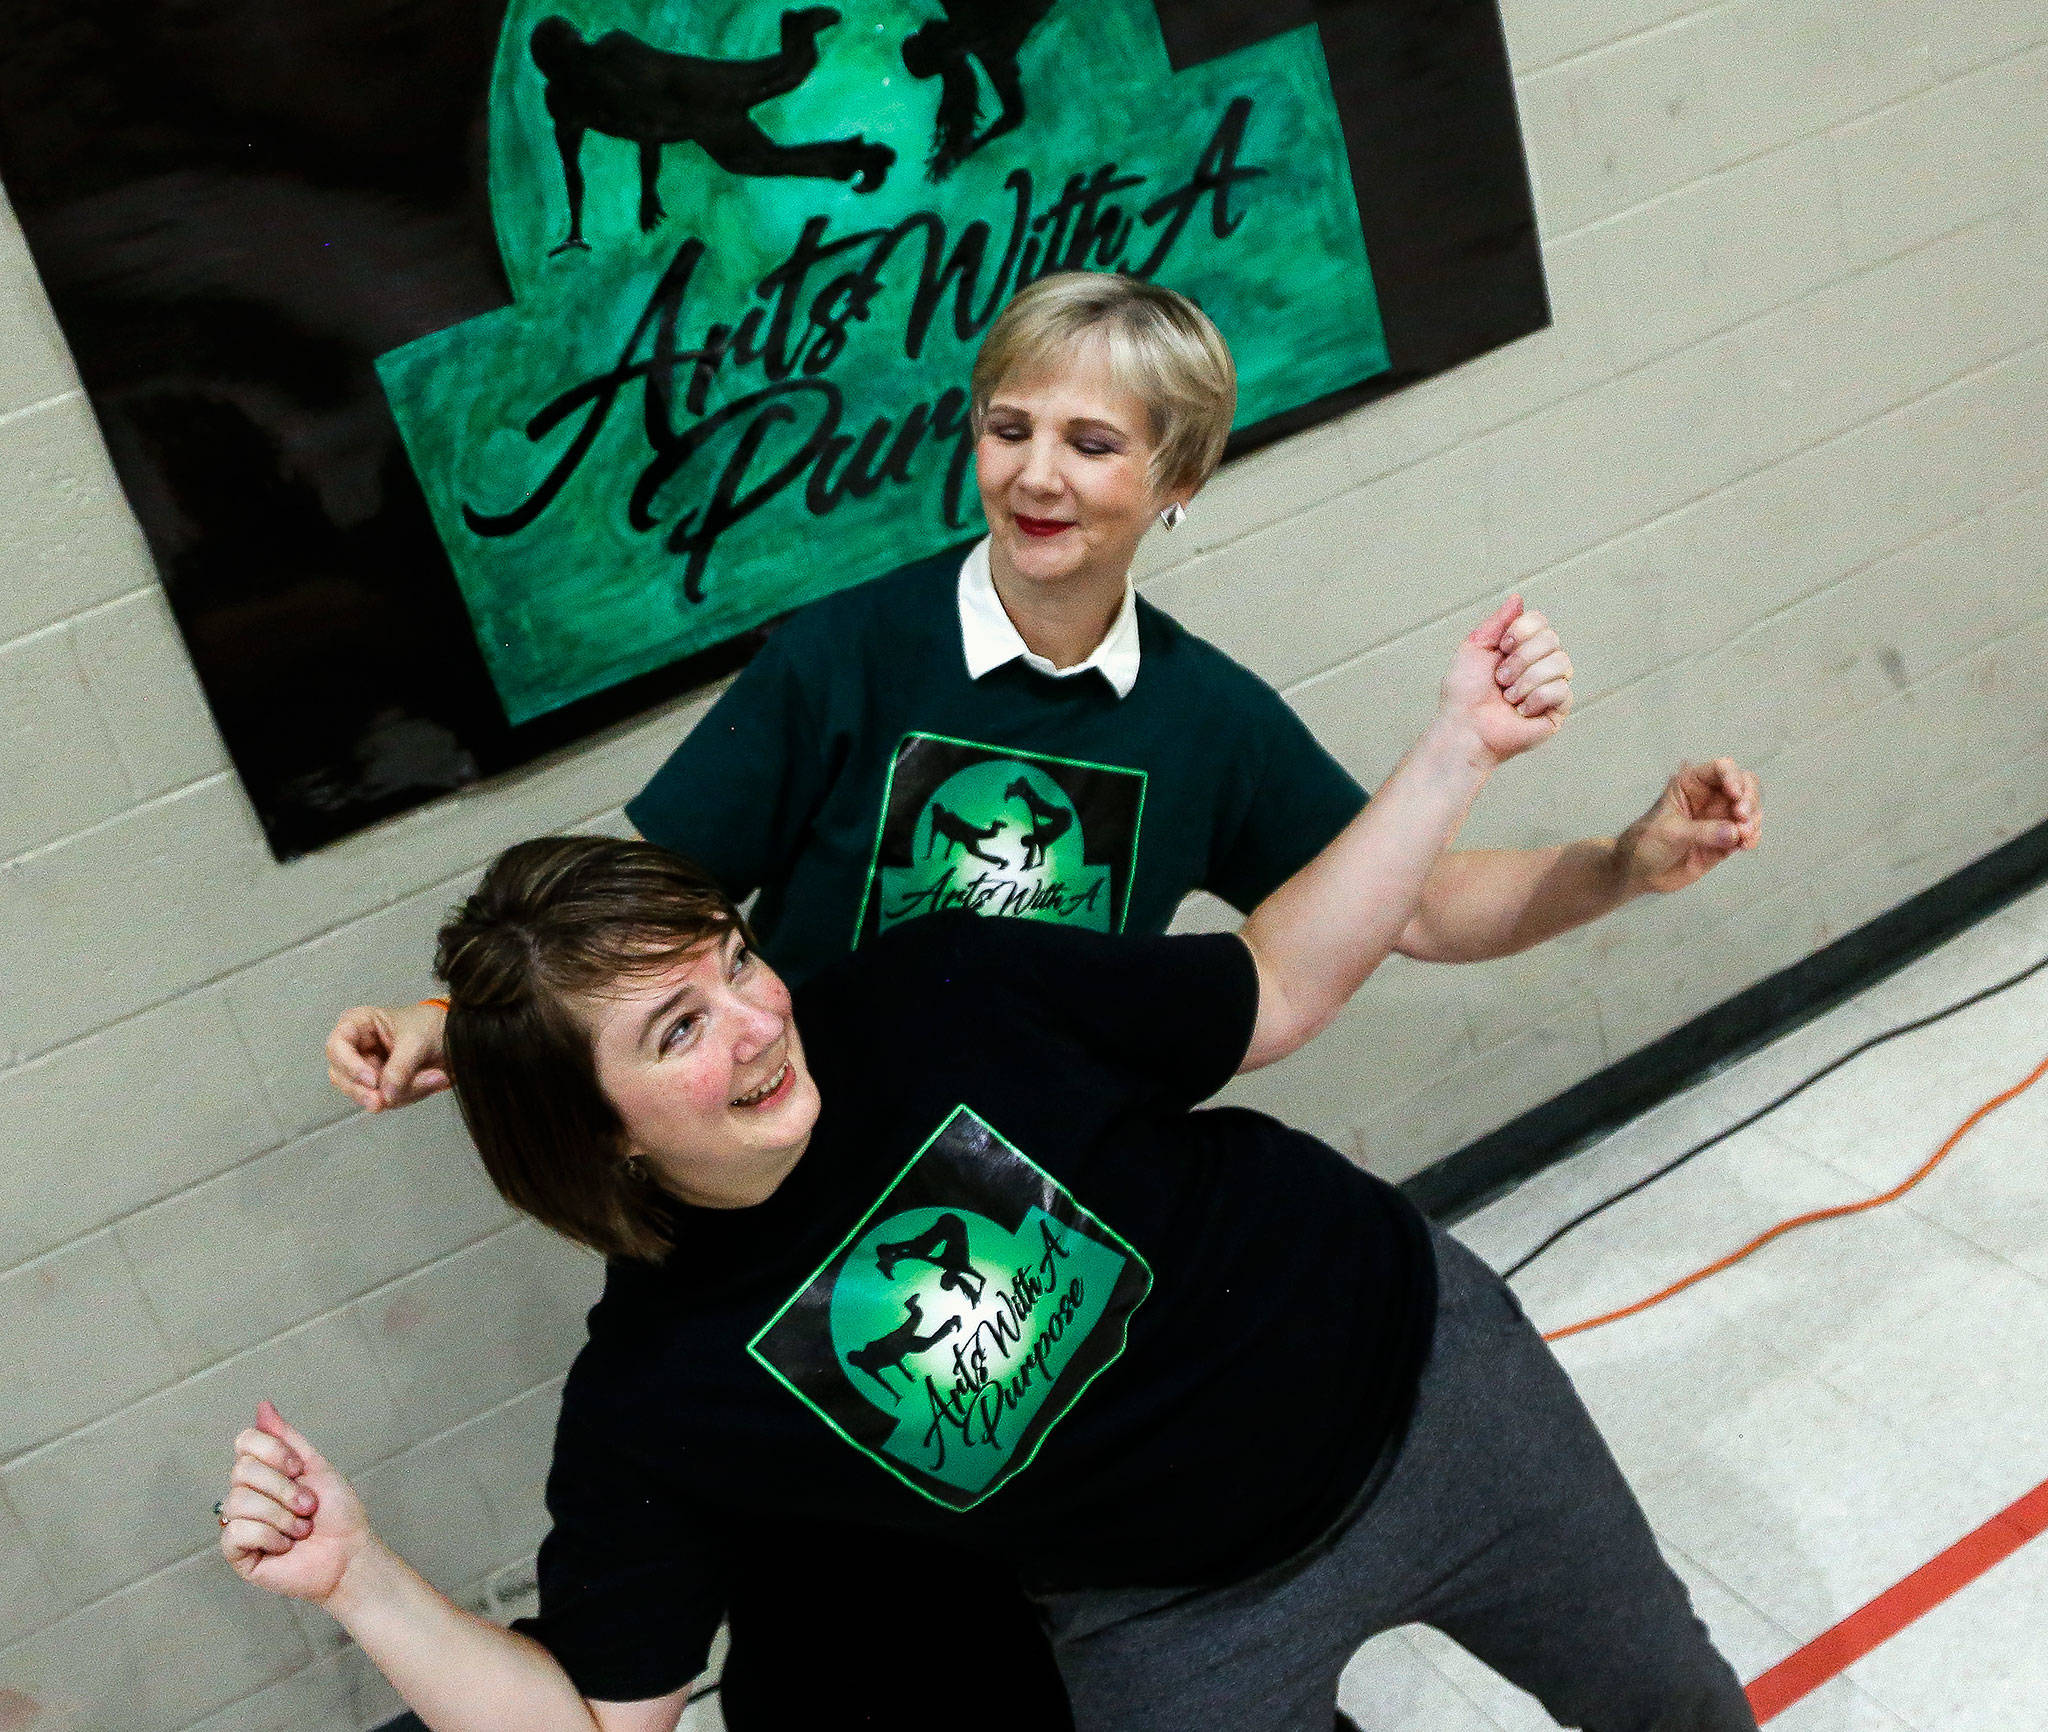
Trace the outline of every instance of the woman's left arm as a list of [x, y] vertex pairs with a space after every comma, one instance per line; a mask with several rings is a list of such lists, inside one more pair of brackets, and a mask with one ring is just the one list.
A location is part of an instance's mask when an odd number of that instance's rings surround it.
[[1609, 913], [1640, 894], [1682, 889], [1731, 856], [1758, 846], [1762, 820], [1758, 778], [1723, 757], [1708, 764], [1683, 766], [1648, 811], [1616, 838], [1596, 838], [1544, 850], [1449, 852], [1436, 861], [1416, 909], [1394, 948], [1408, 957], [1433, 962], [1474, 962], [1514, 954]]

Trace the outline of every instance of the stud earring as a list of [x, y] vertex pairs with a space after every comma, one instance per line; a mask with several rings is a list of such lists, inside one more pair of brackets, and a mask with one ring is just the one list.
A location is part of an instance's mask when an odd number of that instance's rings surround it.
[[1183, 504], [1177, 501], [1170, 504], [1159, 512], [1159, 519], [1164, 528], [1171, 531], [1177, 528], [1185, 519], [1186, 511]]

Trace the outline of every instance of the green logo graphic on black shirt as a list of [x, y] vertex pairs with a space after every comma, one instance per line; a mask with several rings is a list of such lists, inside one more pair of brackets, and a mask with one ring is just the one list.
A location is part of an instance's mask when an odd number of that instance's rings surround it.
[[1146, 785], [1144, 771], [1022, 752], [923, 733], [909, 733], [900, 742], [885, 789], [875, 847], [855, 937], [856, 944], [907, 919], [948, 910], [1057, 921], [1103, 931], [1122, 930], [1135, 868]]
[[1151, 1288], [1151, 1272], [1137, 1252], [969, 1109], [962, 1105], [918, 1153], [837, 1249], [750, 1343], [749, 1352], [838, 1433], [912, 1488], [953, 1510], [971, 1509], [1027, 1464], [1082, 1390], [1123, 1352], [1129, 1317]]

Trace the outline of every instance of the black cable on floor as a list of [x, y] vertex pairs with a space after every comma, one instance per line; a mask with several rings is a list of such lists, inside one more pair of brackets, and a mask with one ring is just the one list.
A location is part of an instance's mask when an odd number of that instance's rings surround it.
[[1866, 1039], [1752, 1113], [1721, 1130], [1635, 1182], [1568, 1220], [1502, 1273], [1510, 1280], [1574, 1230], [1730, 1137], [1752, 1125], [1855, 1058], [1881, 1044], [1929, 1026], [2012, 988], [2048, 967], [2048, 956], [2002, 982], [1981, 990], [1941, 1010]]

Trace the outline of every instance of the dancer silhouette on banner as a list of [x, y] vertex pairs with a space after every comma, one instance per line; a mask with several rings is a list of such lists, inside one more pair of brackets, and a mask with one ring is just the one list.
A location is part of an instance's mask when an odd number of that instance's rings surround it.
[[581, 232], [584, 185], [580, 150], [587, 130], [629, 141], [639, 146], [641, 230], [650, 232], [665, 216], [657, 188], [664, 146], [695, 141], [719, 166], [737, 175], [810, 177], [851, 182], [858, 193], [880, 188], [895, 157], [894, 150], [860, 136], [795, 145], [777, 144], [749, 116], [749, 109], [802, 85], [819, 63], [816, 36], [841, 18], [829, 7], [808, 7], [781, 15], [781, 48], [777, 54], [752, 60], [717, 60], [662, 51], [621, 30], [586, 41], [567, 19], [552, 15], [535, 26], [528, 49], [546, 84], [545, 103], [555, 125], [570, 213], [570, 234], [554, 251], [589, 248]]
[[[946, 19], [929, 21], [905, 40], [902, 51], [905, 67], [918, 79], [941, 78], [941, 92], [927, 176], [935, 183], [944, 179], [964, 160], [996, 138], [1018, 128], [1027, 116], [1017, 55], [1026, 39], [1050, 11], [1055, 0], [941, 0]], [[979, 87], [970, 57], [979, 61], [1001, 101], [1001, 112], [985, 131], [975, 135], [980, 106]]]

